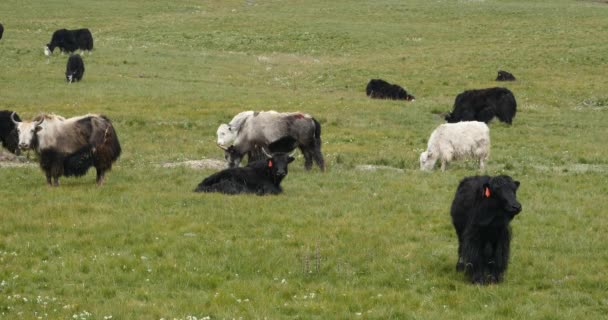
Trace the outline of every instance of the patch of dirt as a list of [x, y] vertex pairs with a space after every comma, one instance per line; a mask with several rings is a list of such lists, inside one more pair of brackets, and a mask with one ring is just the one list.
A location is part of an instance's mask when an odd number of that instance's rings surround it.
[[11, 153], [7, 152], [3, 150], [0, 150], [0, 167], [17, 167], [34, 166], [37, 164], [26, 157], [24, 156], [17, 156]]
[[378, 165], [374, 165], [367, 164], [363, 165], [358, 165], [354, 168], [357, 170], [364, 171], [372, 171], [385, 170], [389, 170], [402, 173], [405, 171], [402, 169], [388, 166]]
[[164, 168], [173, 168], [182, 166], [194, 169], [201, 169], [199, 170], [205, 169], [222, 170], [227, 168], [227, 164], [224, 160], [210, 159], [203, 159], [201, 160], [191, 160], [180, 162], [168, 162], [161, 165]]

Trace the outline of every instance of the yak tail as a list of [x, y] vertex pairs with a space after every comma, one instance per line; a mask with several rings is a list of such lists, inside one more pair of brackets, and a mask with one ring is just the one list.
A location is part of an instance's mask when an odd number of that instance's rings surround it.
[[315, 126], [315, 130], [314, 134], [315, 136], [315, 140], [318, 140], [320, 143], [321, 131], [321, 126], [319, 122], [314, 118], [312, 118], [313, 121]]
[[321, 138], [321, 126], [319, 122], [314, 118], [312, 118], [313, 121], [315, 125], [314, 140], [314, 147], [313, 158], [314, 160], [322, 171], [325, 171], [325, 164], [323, 156], [321, 150], [322, 143]]
[[109, 123], [105, 131], [104, 130], [104, 135], [101, 143], [95, 147], [96, 158], [96, 163], [95, 165], [98, 169], [107, 170], [111, 169], [112, 163], [118, 159], [122, 151], [117, 135], [111, 122], [107, 117], [103, 116], [101, 117]]

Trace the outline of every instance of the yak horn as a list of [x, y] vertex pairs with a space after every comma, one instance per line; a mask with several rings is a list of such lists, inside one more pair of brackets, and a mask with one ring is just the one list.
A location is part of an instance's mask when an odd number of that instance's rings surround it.
[[272, 158], [272, 155], [268, 153], [264, 147], [263, 146], [261, 147], [260, 148], [266, 157], [267, 156], [268, 158]]
[[40, 121], [36, 122], [36, 126], [38, 126], [42, 124], [42, 121], [43, 123], [45, 119], [43, 116], [42, 119]]
[[225, 151], [228, 151], [228, 148], [223, 146], [218, 143], [217, 146], [221, 149]]
[[12, 112], [11, 115], [11, 119], [14, 124], [18, 124], [19, 122], [14, 119], [14, 117], [16, 113], [17, 112]]
[[293, 157], [297, 151], [295, 148], [289, 155], [291, 157]]

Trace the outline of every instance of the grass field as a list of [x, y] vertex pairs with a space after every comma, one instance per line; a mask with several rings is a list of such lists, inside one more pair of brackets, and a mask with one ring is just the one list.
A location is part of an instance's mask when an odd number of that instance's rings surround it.
[[[14, 109], [25, 119], [47, 111], [68, 117], [99, 112], [112, 118], [124, 151], [103, 187], [95, 187], [94, 170], [81, 179], [61, 179], [59, 188], [47, 187], [43, 173], [36, 166], [0, 167], [0, 319], [448, 319], [601, 319], [608, 313], [608, 151], [605, 144], [608, 136], [608, 5], [600, 1], [530, 0], [227, 1], [63, 1], [1, 0], [0, 21], [6, 29], [0, 43], [0, 109]], [[518, 195], [524, 211], [514, 220], [511, 262], [504, 283], [486, 287], [471, 285], [455, 270], [457, 241], [448, 212], [459, 179], [478, 173], [473, 163], [455, 163], [445, 172], [420, 173], [417, 160], [432, 130], [443, 121], [437, 113], [448, 111], [459, 91], [505, 85], [515, 93], [519, 110], [512, 126], [491, 122], [492, 149], [487, 174], [509, 174], [522, 183]], [[292, 164], [281, 195], [264, 197], [192, 193], [195, 186], [213, 171], [162, 167], [163, 163], [224, 157], [214, 143], [217, 126], [242, 110], [269, 110], [309, 112], [320, 121], [328, 172], [304, 172], [302, 155]], [[67, 85], [63, 77], [67, 55], [43, 56], [43, 49], [55, 29], [89, 27], [96, 41], [93, 54], [84, 56], [86, 71], [82, 83]], [[418, 98], [412, 103], [371, 100], [364, 95], [365, 84], [374, 77], [403, 85]], [[511, 71], [519, 80], [501, 85], [493, 81], [499, 69]], [[356, 169], [362, 163], [395, 167], [373, 172]]]

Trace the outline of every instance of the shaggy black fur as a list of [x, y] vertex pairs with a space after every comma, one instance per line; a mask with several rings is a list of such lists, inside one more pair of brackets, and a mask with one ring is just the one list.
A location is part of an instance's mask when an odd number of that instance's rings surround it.
[[498, 73], [496, 80], [497, 81], [514, 81], [517, 79], [512, 74], [506, 71], [500, 70]]
[[288, 172], [288, 165], [295, 159], [285, 152], [273, 152], [279, 149], [291, 145], [292, 151], [297, 140], [291, 137], [286, 137], [268, 145], [272, 153], [271, 158], [250, 163], [245, 167], [229, 168], [216, 173], [206, 178], [196, 187], [195, 192], [218, 192], [228, 194], [253, 193], [259, 195], [274, 194], [278, 194], [282, 192], [280, 184], [286, 176]]
[[464, 91], [457, 96], [453, 107], [453, 111], [445, 116], [445, 120], [450, 123], [465, 121], [481, 121], [487, 123], [491, 121], [496, 116], [499, 120], [508, 124], [512, 124], [512, 121], [515, 116], [517, 104], [513, 93], [507, 88], [496, 87], [484, 89]]
[[[18, 155], [20, 154], [20, 149], [19, 151], [18, 144], [19, 140], [17, 131], [15, 125], [11, 119], [11, 114], [14, 112], [10, 110], [0, 110], [0, 145], [2, 146], [12, 153]], [[15, 113], [15, 121], [21, 121], [20, 117]]]
[[51, 42], [47, 44], [47, 47], [52, 53], [57, 46], [62, 52], [66, 52], [70, 53], [75, 51], [79, 49], [82, 50], [91, 51], [93, 48], [93, 38], [91, 33], [89, 29], [83, 28], [85, 29], [77, 29], [73, 30], [61, 29], [55, 31], [52, 36]]
[[464, 178], [458, 186], [451, 208], [452, 221], [458, 237], [458, 261], [456, 267], [458, 271], [464, 271], [471, 282], [479, 284], [500, 283], [509, 263], [510, 239], [511, 232], [509, 223], [523, 208], [516, 198], [516, 191], [520, 184], [509, 176], [502, 175], [493, 177], [487, 176], [476, 176]]
[[415, 97], [407, 92], [405, 89], [400, 86], [395, 84], [391, 84], [381, 79], [373, 79], [369, 81], [366, 87], [366, 94], [371, 98], [381, 99], [385, 99], [402, 100], [411, 101], [415, 100]]
[[85, 71], [84, 63], [82, 57], [77, 54], [73, 54], [69, 56], [66, 66], [66, 70], [65, 73], [66, 81], [70, 83], [73, 82], [77, 82], [81, 80]]

